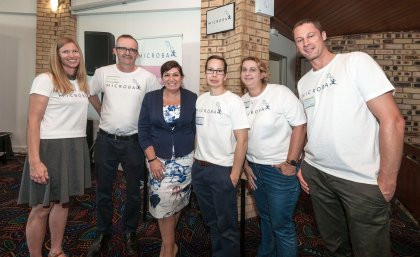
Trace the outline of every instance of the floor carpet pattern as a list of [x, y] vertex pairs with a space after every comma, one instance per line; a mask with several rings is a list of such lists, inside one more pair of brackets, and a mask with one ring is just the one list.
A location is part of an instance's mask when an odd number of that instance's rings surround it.
[[[25, 225], [29, 211], [29, 207], [16, 204], [24, 158], [20, 156], [15, 156], [5, 164], [0, 164], [0, 257], [24, 257], [29, 256], [25, 238]], [[95, 187], [87, 190], [85, 195], [71, 199], [69, 217], [66, 229], [63, 248], [68, 257], [79, 257], [86, 256], [87, 251], [95, 235], [96, 218], [95, 213]], [[210, 257], [211, 242], [208, 229], [202, 220], [196, 201], [192, 200], [190, 206], [183, 210], [176, 232], [176, 240], [178, 244], [181, 257]], [[420, 228], [397, 204], [393, 203], [392, 208], [391, 229], [392, 251], [393, 257], [420, 256]], [[299, 256], [323, 256], [324, 247], [314, 220], [311, 202], [307, 195], [301, 194], [295, 216], [298, 238]], [[126, 256], [123, 250], [122, 241], [121, 211], [124, 207], [122, 203], [125, 198], [124, 181], [122, 172], [118, 172], [114, 190], [114, 233], [108, 248], [101, 255], [105, 257], [113, 257]], [[149, 257], [155, 257], [159, 256], [161, 241], [157, 221], [148, 214], [146, 222], [141, 222], [138, 228], [139, 242], [140, 247], [138, 256]], [[258, 218], [252, 218], [245, 221], [245, 232], [244, 257], [254, 257], [260, 241], [260, 230]], [[47, 232], [43, 253], [46, 257], [50, 244], [49, 235]]]

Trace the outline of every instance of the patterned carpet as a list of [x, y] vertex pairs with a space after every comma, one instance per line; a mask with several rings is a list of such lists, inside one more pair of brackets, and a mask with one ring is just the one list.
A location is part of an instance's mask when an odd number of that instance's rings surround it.
[[[0, 163], [0, 257], [29, 256], [25, 239], [25, 224], [30, 208], [16, 205], [22, 167], [23, 157], [15, 157], [5, 165]], [[96, 221], [94, 209], [95, 192], [93, 188], [88, 190], [86, 195], [77, 198], [72, 201], [64, 241], [64, 249], [68, 256], [86, 256], [87, 250], [93, 239]], [[195, 201], [192, 201], [191, 206], [184, 210], [177, 228], [176, 239], [180, 249], [180, 257], [209, 257], [211, 245], [207, 228], [203, 223]], [[392, 209], [391, 232], [393, 257], [412, 256], [420, 256], [420, 228], [394, 203]], [[322, 256], [323, 244], [314, 221], [310, 200], [306, 195], [302, 194], [296, 213], [295, 219], [297, 226], [299, 245], [299, 256]], [[159, 256], [161, 240], [156, 220], [148, 216], [147, 221], [140, 224], [138, 229], [140, 248], [139, 256], [150, 257]], [[114, 215], [115, 233], [111, 241], [109, 249], [102, 256], [112, 257], [125, 256], [122, 247], [120, 210], [124, 207], [120, 204], [125, 197], [122, 173], [119, 172], [114, 191], [114, 206], [117, 206]], [[245, 257], [251, 257], [256, 256], [256, 250], [259, 244], [260, 236], [258, 218], [246, 220], [245, 228]], [[44, 256], [47, 256], [50, 243], [48, 234], [47, 236], [44, 249]]]

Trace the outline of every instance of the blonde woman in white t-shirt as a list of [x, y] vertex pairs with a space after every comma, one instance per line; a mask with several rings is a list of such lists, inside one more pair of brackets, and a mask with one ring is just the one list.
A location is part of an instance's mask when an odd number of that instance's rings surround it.
[[248, 137], [248, 147], [244, 170], [256, 201], [257, 207], [261, 222], [261, 243], [258, 250], [258, 257], [273, 256], [289, 257], [297, 256], [297, 242], [295, 225], [293, 218], [300, 192], [300, 186], [296, 175], [297, 167], [304, 143], [306, 131], [306, 119], [302, 105], [295, 95], [286, 86], [271, 84], [267, 84], [267, 68], [258, 58], [248, 57], [242, 60], [241, 71], [241, 80], [247, 92], [242, 98], [245, 106], [250, 126]]
[[80, 47], [74, 39], [67, 37], [59, 38], [53, 45], [50, 55], [48, 72], [40, 74], [33, 81], [29, 99], [27, 137], [28, 153], [24, 167], [19, 195], [18, 204], [28, 204], [31, 208], [26, 227], [26, 235], [29, 252], [31, 257], [42, 257], [42, 247], [46, 232], [47, 221], [51, 237], [51, 246], [48, 257], [65, 257], [62, 247], [62, 243], [69, 209], [69, 197], [84, 194], [84, 189], [91, 186], [90, 165], [86, 135], [87, 110], [88, 106], [88, 87], [84, 62]]

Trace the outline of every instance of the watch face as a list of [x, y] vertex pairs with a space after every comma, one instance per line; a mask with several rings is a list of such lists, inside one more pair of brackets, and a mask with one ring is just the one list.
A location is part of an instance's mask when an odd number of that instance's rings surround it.
[[297, 166], [297, 162], [294, 160], [289, 160], [289, 163], [294, 166]]

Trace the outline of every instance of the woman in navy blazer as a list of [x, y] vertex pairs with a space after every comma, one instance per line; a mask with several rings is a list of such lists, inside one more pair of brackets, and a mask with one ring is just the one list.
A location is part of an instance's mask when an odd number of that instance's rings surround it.
[[150, 172], [149, 179], [150, 197], [149, 211], [158, 221], [162, 239], [160, 257], [171, 257], [176, 256], [178, 248], [175, 242], [175, 228], [179, 218], [181, 209], [188, 204], [190, 195], [191, 169], [193, 161], [195, 134], [195, 104], [197, 95], [181, 87], [184, 76], [181, 66], [175, 61], [168, 61], [161, 66], [161, 74], [164, 88], [146, 94], [143, 100], [138, 124], [139, 142], [146, 155]]

